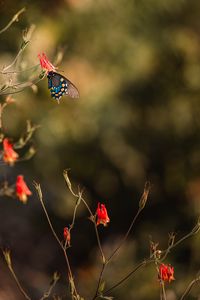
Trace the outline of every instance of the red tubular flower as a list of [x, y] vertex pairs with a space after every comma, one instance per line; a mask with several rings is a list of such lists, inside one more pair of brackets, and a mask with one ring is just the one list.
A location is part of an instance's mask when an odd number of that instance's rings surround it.
[[159, 267], [159, 272], [158, 277], [159, 279], [170, 283], [173, 280], [175, 280], [174, 275], [174, 268], [170, 265], [161, 264]]
[[64, 239], [67, 243], [69, 246], [70, 244], [71, 237], [70, 232], [68, 228], [69, 227], [64, 227], [63, 234]]
[[13, 146], [6, 137], [5, 139], [4, 137], [3, 144], [3, 158], [4, 162], [8, 163], [9, 165], [13, 165], [18, 158], [20, 156], [14, 151]]
[[55, 68], [51, 62], [50, 62], [45, 54], [46, 53], [41, 53], [43, 54], [38, 54], [38, 57], [40, 61], [41, 68], [49, 72], [51, 71], [55, 71]]
[[27, 201], [27, 197], [31, 195], [32, 194], [28, 187], [27, 186], [24, 180], [24, 177], [22, 175], [18, 175], [17, 177], [16, 184], [16, 195], [19, 199], [21, 201], [25, 204]]
[[107, 213], [107, 210], [104, 204], [102, 204], [98, 203], [97, 212], [96, 210], [97, 220], [97, 225], [102, 224], [105, 226], [110, 222], [110, 220]]

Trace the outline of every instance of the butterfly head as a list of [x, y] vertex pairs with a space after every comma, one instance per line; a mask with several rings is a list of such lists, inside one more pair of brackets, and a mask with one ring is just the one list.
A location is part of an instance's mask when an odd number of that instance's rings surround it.
[[55, 73], [53, 71], [49, 71], [47, 75], [48, 80], [49, 79], [52, 79], [54, 77]]

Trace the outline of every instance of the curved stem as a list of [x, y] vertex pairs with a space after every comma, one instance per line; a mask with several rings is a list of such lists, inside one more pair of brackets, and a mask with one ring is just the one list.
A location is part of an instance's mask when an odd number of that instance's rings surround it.
[[5, 67], [2, 72], [3, 73], [12, 67], [17, 61], [19, 57], [20, 56], [24, 49], [20, 49], [14, 59], [11, 64]]
[[97, 286], [94, 297], [91, 299], [94, 300], [98, 297], [99, 288], [101, 284], [104, 271], [106, 264], [106, 262], [102, 264], [102, 266], [99, 277], [98, 281]]
[[43, 295], [39, 300], [44, 300], [48, 298], [49, 298], [49, 295], [50, 297], [52, 291], [60, 277], [57, 273], [56, 271], [53, 276], [53, 278], [52, 283], [51, 283], [49, 288]]
[[149, 260], [145, 260], [139, 264], [130, 272], [124, 277], [114, 285], [110, 288], [105, 291], [104, 294], [107, 294], [108, 293], [120, 285], [124, 282], [132, 275], [141, 268], [155, 261], [153, 260], [155, 259], [147, 259]]
[[41, 189], [40, 184], [39, 184], [35, 182], [34, 181], [34, 185], [36, 189], [38, 196], [39, 199], [46, 217], [50, 228], [54, 237], [59, 245], [63, 252], [64, 256], [67, 266], [69, 277], [69, 278], [71, 285], [73, 281], [73, 292], [74, 292], [77, 297], [78, 295], [76, 288], [74, 284], [73, 277], [70, 264], [69, 261], [68, 256], [66, 252], [66, 248], [65, 247], [60, 240], [52, 224], [45, 206], [44, 204], [43, 197]]
[[2, 29], [0, 30], [0, 34], [4, 32], [16, 21], [18, 21], [19, 15], [23, 13], [23, 12], [27, 9], [23, 8], [17, 12], [13, 17], [9, 23]]
[[4, 257], [7, 264], [8, 268], [10, 271], [19, 289], [21, 293], [24, 297], [25, 299], [30, 300], [31, 300], [31, 299], [25, 291], [20, 282], [12, 266], [11, 258], [10, 253], [10, 251], [9, 250], [5, 250], [4, 252], [3, 250]]
[[98, 245], [101, 255], [103, 264], [105, 264], [106, 259], [103, 251], [100, 239], [99, 234], [97, 227], [97, 225], [94, 219], [94, 217], [87, 203], [82, 196], [81, 199], [84, 204], [88, 210], [91, 216], [92, 221], [94, 225], [96, 236]]
[[181, 300], [185, 299], [185, 298], [189, 293], [193, 287], [196, 283], [200, 282], [200, 276], [196, 278], [190, 282], [190, 283], [184, 292], [180, 299]]
[[181, 243], [185, 240], [191, 237], [192, 236], [197, 234], [200, 230], [200, 218], [198, 218], [198, 220], [196, 224], [191, 231], [192, 232], [190, 232], [181, 238], [176, 242], [169, 246], [166, 250], [162, 251], [165, 254], [162, 257], [159, 261], [161, 262], [162, 261], [166, 258], [170, 251], [172, 249]]
[[146, 204], [151, 187], [151, 185], [149, 181], [145, 182], [143, 193], [139, 201], [139, 206], [138, 210], [131, 223], [125, 235], [118, 246], [110, 256], [108, 259], [108, 263], [120, 249], [127, 239], [129, 235], [131, 230], [132, 230], [133, 226], [135, 223], [142, 210], [143, 210]]
[[128, 229], [125, 235], [118, 246], [117, 247], [109, 257], [108, 260], [108, 263], [120, 249], [127, 239], [131, 230], [137, 219], [142, 210], [143, 209], [139, 208], [136, 214], [131, 223], [131, 224]]
[[22, 287], [13, 269], [11, 267], [10, 271], [19, 289], [25, 298], [25, 299], [30, 300], [32, 299], [30, 298]]
[[[166, 258], [170, 251], [170, 250], [174, 248], [186, 239], [198, 233], [200, 229], [200, 220], [199, 218], [196, 224], [193, 228], [190, 233], [187, 234], [172, 245], [168, 247], [169, 248], [164, 251], [164, 256], [160, 259], [158, 260], [157, 258], [157, 261], [161, 262]], [[138, 265], [129, 273], [123, 278], [110, 288], [109, 289], [104, 292], [107, 293], [111, 291], [115, 288], [122, 284], [124, 282], [133, 274], [142, 267], [153, 262], [155, 262], [154, 254], [155, 253], [151, 254], [150, 258], [144, 261]], [[200, 281], [200, 277], [196, 278], [198, 279], [193, 280], [189, 286], [186, 290], [184, 294], [180, 300], [183, 300], [185, 296], [189, 292], [192, 287], [196, 282]], [[191, 284], [191, 288], [190, 286]]]
[[[0, 90], [0, 95], [8, 95], [15, 94], [21, 92], [27, 88], [27, 87], [31, 87], [31, 86], [35, 85], [40, 82], [43, 78], [36, 78], [31, 81], [25, 81], [21, 83], [17, 83], [11, 86], [11, 85], [6, 86], [1, 92]], [[12, 91], [8, 90], [10, 89], [14, 90]]]
[[63, 174], [64, 178], [69, 190], [73, 196], [81, 200], [86, 207], [90, 215], [90, 218], [94, 225], [95, 232], [99, 249], [101, 254], [103, 264], [105, 263], [106, 259], [102, 248], [100, 239], [97, 227], [94, 216], [89, 206], [85, 200], [82, 196], [82, 192], [79, 191], [77, 195], [74, 191], [73, 191], [71, 182], [68, 175], [68, 171], [66, 170], [64, 170]]
[[23, 70], [15, 71], [7, 71], [5, 72], [4, 70], [0, 71], [0, 74], [4, 75], [11, 74], [19, 74], [31, 71], [31, 70], [38, 69], [36, 68], [40, 66], [40, 64], [37, 64], [33, 66]]

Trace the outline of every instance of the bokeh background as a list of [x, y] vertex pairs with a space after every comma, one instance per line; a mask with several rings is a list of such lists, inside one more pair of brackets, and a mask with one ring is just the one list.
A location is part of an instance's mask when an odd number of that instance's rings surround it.
[[[200, 2], [195, 0], [98, 0], [0, 1], [0, 28], [4, 27], [15, 13], [23, 7], [27, 9], [18, 22], [13, 24], [8, 31], [0, 35], [0, 68], [10, 63], [18, 51], [22, 41], [22, 32], [32, 24], [36, 26], [31, 41], [16, 66], [19, 70], [38, 65], [38, 53], [45, 52], [53, 63], [60, 50], [65, 54], [57, 68], [78, 87], [81, 96], [79, 101], [64, 97], [59, 105], [50, 97], [46, 78], [38, 83], [36, 94], [30, 87], [15, 95], [16, 103], [8, 108], [3, 116], [6, 135], [17, 139], [24, 130], [27, 119], [41, 126], [32, 139], [38, 153], [29, 162], [22, 162], [11, 168], [1, 165], [1, 178], [14, 182], [17, 174], [24, 174], [33, 194], [26, 206], [5, 196], [0, 198], [0, 235], [1, 247], [9, 247], [12, 251], [14, 267], [25, 288], [35, 299], [39, 298], [48, 286], [53, 272], [57, 270], [62, 276], [54, 292], [65, 299], [69, 299], [64, 261], [61, 252], [52, 236], [32, 184], [33, 180], [40, 181], [48, 210], [59, 236], [62, 237], [63, 227], [71, 222], [75, 201], [67, 189], [62, 174], [64, 169], [71, 168], [70, 174], [74, 189], [79, 185], [84, 188], [85, 197], [94, 212], [99, 201], [106, 204], [111, 221], [107, 228], [100, 228], [100, 234], [105, 252], [109, 254], [122, 237], [136, 212], [145, 181], [149, 180], [153, 187], [145, 210], [138, 220], [126, 244], [107, 270], [105, 278], [107, 289], [120, 279], [140, 261], [149, 256], [149, 239], [159, 242], [160, 249], [167, 247], [168, 233], [174, 231], [178, 239], [191, 230], [195, 223], [200, 211]], [[76, 223], [72, 236], [72, 246], [68, 252], [80, 294], [86, 299], [90, 299], [94, 292], [100, 265], [100, 258], [93, 228], [85, 208], [81, 206], [78, 211]], [[178, 247], [169, 255], [165, 262], [175, 266], [175, 281], [167, 286], [168, 300], [177, 300], [186, 286], [196, 275], [200, 268], [200, 237], [196, 236]], [[110, 294], [118, 299], [159, 299], [159, 287], [155, 266], [148, 266]], [[0, 266], [0, 300], [23, 300], [1, 257]], [[198, 284], [186, 299], [200, 299], [200, 288]], [[24, 72], [16, 80], [28, 79], [30, 75], [39, 76], [40, 67], [31, 74]], [[11, 78], [1, 74], [1, 84]]]

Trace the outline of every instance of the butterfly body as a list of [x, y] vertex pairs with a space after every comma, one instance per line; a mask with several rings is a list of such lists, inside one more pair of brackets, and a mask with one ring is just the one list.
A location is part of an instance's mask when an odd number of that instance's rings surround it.
[[59, 100], [63, 95], [67, 95], [73, 98], [79, 98], [79, 94], [78, 89], [74, 86], [75, 85], [71, 82], [65, 77], [58, 73], [51, 71], [47, 73], [48, 83], [48, 89], [50, 89], [50, 91], [52, 98], [53, 98], [59, 101]]

